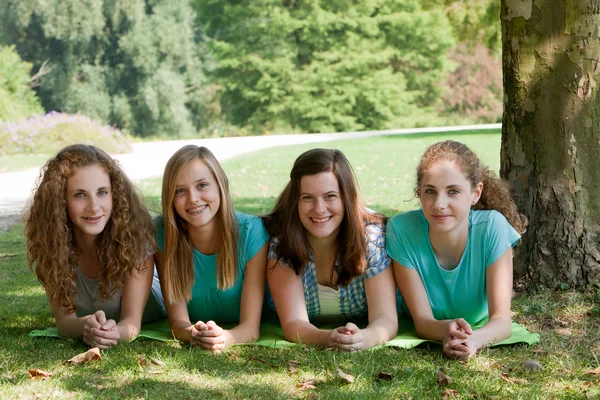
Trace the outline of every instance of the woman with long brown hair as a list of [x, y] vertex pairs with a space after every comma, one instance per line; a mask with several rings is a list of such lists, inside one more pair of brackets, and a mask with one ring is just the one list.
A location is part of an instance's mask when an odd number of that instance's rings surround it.
[[[270, 292], [285, 338], [291, 341], [332, 347], [342, 351], [354, 351], [369, 348], [387, 341], [394, 337], [397, 331], [397, 322], [395, 288], [389, 259], [385, 251], [385, 216], [369, 211], [363, 204], [351, 166], [340, 150], [314, 149], [301, 154], [296, 160], [290, 174], [290, 181], [280, 195], [272, 212], [263, 218], [272, 237], [268, 256], [267, 277]], [[341, 323], [336, 329], [318, 329], [315, 322]], [[368, 318], [368, 326], [361, 330], [356, 324], [364, 317]]]
[[87, 345], [108, 348], [120, 341], [133, 338], [139, 333], [142, 321], [148, 322], [165, 317], [159, 282], [153, 273], [154, 269], [153, 259], [154, 243], [151, 217], [128, 178], [114, 160], [103, 151], [93, 146], [78, 144], [64, 148], [44, 165], [25, 223], [25, 232], [29, 265], [35, 271], [47, 294], [61, 336], [81, 338]]

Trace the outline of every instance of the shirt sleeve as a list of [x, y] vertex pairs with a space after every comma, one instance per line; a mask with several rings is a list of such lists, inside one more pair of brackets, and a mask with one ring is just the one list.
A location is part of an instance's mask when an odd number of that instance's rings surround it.
[[279, 256], [276, 250], [279, 243], [279, 237], [275, 237], [270, 239], [269, 249], [267, 258], [270, 259], [278, 260], [279, 264], [287, 266], [289, 266], [289, 264], [283, 259], [279, 259]]
[[384, 271], [389, 267], [391, 261], [386, 251], [386, 240], [384, 227], [376, 224], [370, 224], [366, 226], [367, 240], [367, 268], [364, 275], [365, 279], [368, 279], [375, 276]]
[[401, 214], [389, 219], [386, 228], [386, 238], [385, 236], [387, 254], [395, 261], [407, 268], [416, 269], [416, 268], [408, 254], [403, 236], [404, 230], [403, 225], [402, 216]]
[[510, 248], [515, 246], [519, 241], [521, 237], [500, 212], [494, 211], [490, 213], [490, 214], [486, 232], [487, 240], [486, 239], [487, 249], [486, 268], [493, 264], [495, 262]]
[[269, 235], [260, 217], [256, 216], [249, 216], [240, 227], [240, 236], [245, 236], [245, 240], [246, 252], [248, 261], [255, 256], [269, 239]]

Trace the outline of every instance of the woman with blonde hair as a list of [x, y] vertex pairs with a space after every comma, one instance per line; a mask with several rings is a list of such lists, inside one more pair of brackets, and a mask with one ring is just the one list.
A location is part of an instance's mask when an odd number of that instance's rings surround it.
[[[263, 218], [272, 237], [268, 256], [267, 277], [270, 292], [286, 340], [331, 347], [341, 351], [356, 351], [379, 345], [393, 338], [397, 331], [397, 321], [395, 288], [389, 259], [385, 251], [385, 216], [370, 211], [363, 205], [356, 180], [349, 162], [340, 150], [314, 149], [301, 154], [296, 160], [290, 173], [290, 181], [280, 195], [272, 212]], [[340, 323], [336, 329], [318, 329], [317, 323]], [[361, 330], [357, 325], [364, 318], [368, 318], [368, 326]]]
[[165, 317], [159, 282], [154, 275], [153, 255], [154, 243], [151, 217], [128, 178], [113, 159], [100, 149], [90, 145], [76, 144], [64, 148], [44, 165], [25, 223], [28, 262], [44, 287], [57, 323], [59, 335], [80, 338], [88, 345], [107, 349], [122, 340], [131, 339], [139, 333], [141, 324]]
[[[473, 357], [480, 348], [507, 338], [511, 332], [510, 310], [513, 278], [513, 248], [519, 241], [527, 225], [527, 219], [519, 214], [506, 185], [464, 144], [450, 140], [434, 144], [425, 151], [418, 166], [415, 193], [421, 204], [421, 209], [394, 216], [387, 223], [387, 250], [393, 261], [396, 281], [420, 337], [442, 342], [445, 355], [456, 358]], [[479, 330], [472, 329], [471, 325], [487, 320]]]
[[[162, 205], [163, 215], [156, 219], [156, 238], [159, 250], [156, 258], [168, 315], [174, 337], [210, 351], [219, 352], [231, 344], [247, 342], [258, 339], [264, 290], [266, 256], [269, 237], [260, 218], [234, 211], [227, 176], [214, 156], [207, 148], [189, 145], [177, 151], [169, 160], [164, 171], [162, 189]], [[220, 326], [226, 323], [238, 324], [228, 331]]]

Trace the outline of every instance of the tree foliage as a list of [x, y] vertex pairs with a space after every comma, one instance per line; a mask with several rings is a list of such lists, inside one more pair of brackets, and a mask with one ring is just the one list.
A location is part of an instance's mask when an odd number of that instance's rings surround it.
[[437, 10], [423, 11], [416, 0], [399, 2], [390, 0], [320, 0], [288, 1], [260, 0], [245, 2], [230, 0], [195, 0], [194, 4], [207, 46], [211, 50], [210, 79], [220, 86], [219, 101], [225, 118], [235, 124], [251, 124], [269, 129], [279, 124], [310, 132], [335, 131], [384, 128], [394, 116], [410, 114], [418, 106], [428, 106], [435, 102], [439, 89], [437, 84], [448, 70], [446, 51], [454, 44], [449, 24], [443, 13]]
[[16, 45], [19, 52], [24, 58], [38, 66], [47, 58], [50, 62], [50, 71], [43, 77], [40, 93], [43, 105], [48, 110], [79, 112], [142, 136], [170, 133], [180, 135], [195, 131], [202, 122], [189, 112], [188, 107], [202, 103], [202, 89], [203, 78], [197, 45], [194, 39], [194, 13], [186, 0], [0, 0], [3, 25], [2, 39]]
[[30, 83], [30, 75], [32, 64], [23, 62], [13, 47], [0, 47], [0, 122], [11, 120], [17, 120], [43, 111], [35, 92], [31, 90]]

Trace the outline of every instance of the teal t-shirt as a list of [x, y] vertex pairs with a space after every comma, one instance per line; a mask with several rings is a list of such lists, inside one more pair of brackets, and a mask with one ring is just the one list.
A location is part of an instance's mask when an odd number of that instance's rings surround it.
[[394, 216], [388, 221], [386, 235], [387, 240], [386, 249], [391, 258], [405, 267], [417, 270], [426, 290], [434, 317], [438, 320], [463, 318], [472, 325], [488, 316], [488, 305], [486, 291], [486, 269], [503, 255], [505, 251], [518, 242], [520, 237], [502, 214], [494, 210], [471, 210], [469, 214], [469, 227], [467, 243], [459, 265], [451, 270], [445, 270], [439, 265], [429, 239], [429, 225], [421, 209]]
[[[194, 281], [191, 291], [191, 299], [187, 305], [189, 316], [192, 323], [213, 320], [218, 323], [234, 323], [239, 322], [243, 282], [247, 263], [253, 258], [269, 239], [269, 235], [259, 217], [236, 212], [239, 231], [238, 248], [238, 267], [235, 284], [226, 290], [219, 289], [217, 283], [217, 253], [208, 256], [193, 249]], [[157, 247], [160, 251], [164, 252], [164, 232], [162, 215], [155, 219]]]

